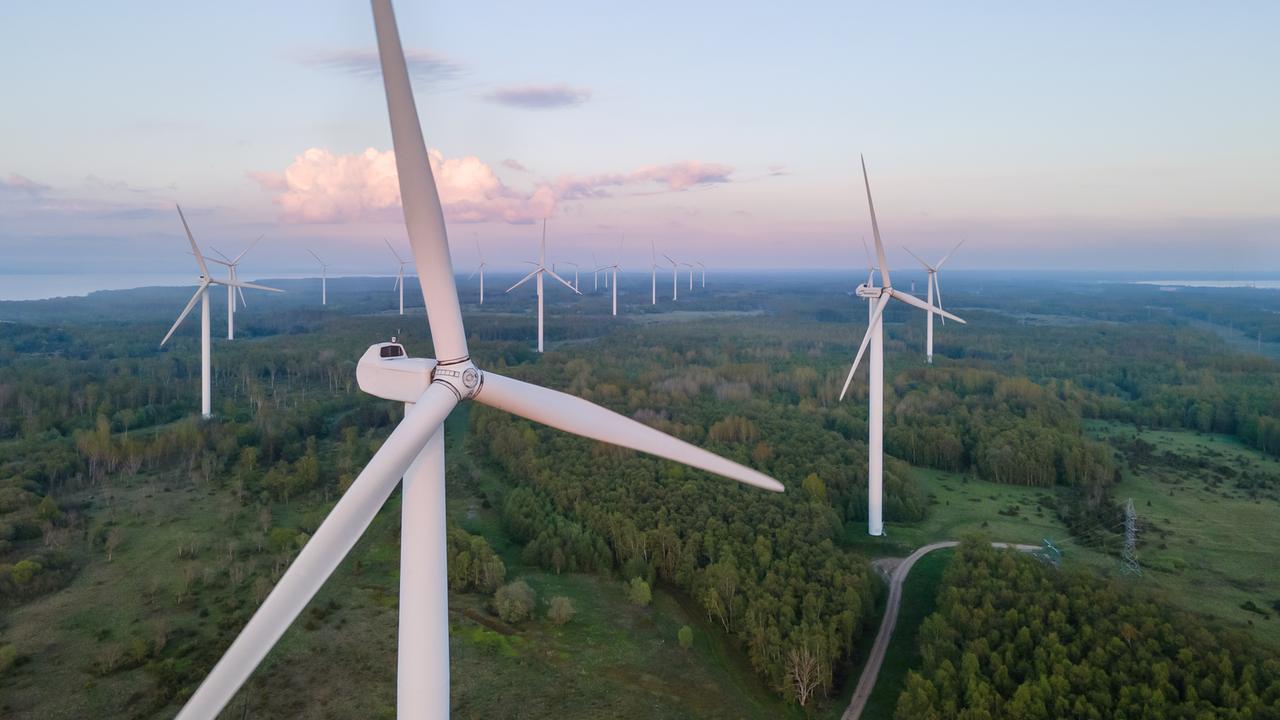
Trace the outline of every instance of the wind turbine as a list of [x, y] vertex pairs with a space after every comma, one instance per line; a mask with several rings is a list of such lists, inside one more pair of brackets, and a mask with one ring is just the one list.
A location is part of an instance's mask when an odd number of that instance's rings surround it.
[[694, 264], [686, 262], [680, 263], [688, 268], [689, 290], [692, 291], [693, 287]]
[[593, 271], [593, 292], [598, 292], [599, 288], [599, 281], [598, 281], [600, 269], [596, 256], [593, 251], [592, 256], [592, 265], [598, 268]]
[[398, 656], [397, 717], [440, 719], [449, 717], [449, 634], [443, 421], [460, 402], [472, 400], [588, 438], [652, 454], [770, 491], [784, 490], [776, 480], [577, 397], [478, 369], [470, 357], [455, 284], [443, 215], [413, 99], [409, 76], [389, 0], [372, 0], [404, 214], [437, 359], [406, 357], [402, 345], [382, 342], [369, 347], [356, 368], [361, 389], [380, 398], [406, 403], [405, 415], [329, 513], [231, 646], [178, 714], [179, 720], [213, 720], [347, 555], [403, 477]]
[[[575, 268], [574, 275], [574, 279], [572, 286], [575, 291], [579, 291], [579, 264], [572, 262], [566, 260], [563, 264], [574, 267]], [[554, 263], [553, 263], [553, 270], [555, 265]]]
[[673, 301], [678, 300], [678, 262], [667, 255], [665, 253], [664, 256], [672, 266], [673, 278]]
[[[224, 266], [228, 271], [228, 280], [232, 283], [238, 282], [238, 264], [247, 252], [251, 249], [262, 239], [261, 235], [233, 260], [229, 258], [218, 249], [210, 247], [221, 259], [206, 257], [205, 260]], [[234, 317], [236, 310], [235, 296], [238, 291], [241, 305], [247, 306], [242, 290], [230, 284], [227, 286], [228, 296], [228, 340], [234, 340]]]
[[701, 270], [701, 287], [705, 289], [706, 285], [706, 266], [700, 260], [695, 264], [697, 264]]
[[881, 286], [874, 286], [874, 270], [869, 268], [868, 281], [857, 288], [857, 295], [868, 300], [869, 325], [840, 394], [840, 400], [844, 399], [859, 363], [869, 344], [871, 348], [869, 364], [868, 518], [868, 533], [872, 536], [883, 536], [882, 506], [883, 472], [883, 312], [891, 299], [896, 299], [914, 307], [964, 323], [962, 319], [924, 302], [909, 294], [893, 289], [877, 222], [864, 160], [862, 166], [878, 262]]
[[199, 284], [195, 292], [168, 332], [161, 341], [160, 346], [164, 346], [193, 308], [198, 300], [201, 304], [201, 413], [204, 418], [211, 418], [211, 370], [210, 309], [208, 291], [212, 285], [224, 285], [231, 289], [248, 288], [259, 289], [274, 292], [284, 292], [277, 289], [251, 283], [242, 283], [229, 277], [226, 281], [213, 279], [209, 274], [205, 259], [197, 245], [181, 210], [180, 206], [176, 206], [200, 271]]
[[479, 303], [484, 304], [484, 270], [487, 264], [481, 251], [478, 238], [475, 238], [477, 254], [480, 261], [477, 270], [467, 277], [469, 279], [479, 273]]
[[656, 306], [656, 273], [659, 266], [656, 262], [656, 248], [651, 239], [651, 305]]
[[322, 273], [322, 305], [327, 305], [327, 269], [328, 265], [315, 253], [311, 250], [309, 248], [308, 251], [317, 262], [321, 265]]
[[412, 261], [407, 261], [401, 258], [390, 243], [384, 237], [384, 241], [399, 263], [399, 266], [395, 283], [392, 290], [399, 290], [399, 315], [404, 316], [404, 267]]
[[[930, 265], [923, 260], [908, 248], [906, 250], [927, 271], [927, 303], [933, 305], [936, 294], [938, 308], [942, 306], [937, 276], [938, 271], [943, 265], [965, 241], [961, 239], [952, 250], [934, 265]], [[926, 358], [928, 365], [933, 363], [933, 313], [927, 313]], [[945, 326], [945, 317], [941, 320]]]
[[546, 221], [544, 217], [542, 232], [539, 260], [534, 270], [520, 280], [505, 292], [509, 293], [532, 278], [536, 278], [537, 302], [537, 352], [542, 353], [544, 349], [544, 301], [543, 274], [549, 274], [577, 294], [581, 294], [577, 289], [545, 265]]

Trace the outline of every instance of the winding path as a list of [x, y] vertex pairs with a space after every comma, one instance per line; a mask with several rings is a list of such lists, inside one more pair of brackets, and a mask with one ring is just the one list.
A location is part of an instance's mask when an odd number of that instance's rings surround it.
[[[882, 663], [896, 624], [900, 606], [903, 583], [914, 564], [923, 556], [936, 550], [958, 546], [958, 541], [942, 541], [920, 547], [892, 570], [889, 595], [881, 625], [873, 647], [865, 663], [863, 671], [848, 707], [840, 720], [859, 720], [867, 701], [875, 686]], [[1020, 551], [1037, 551], [1040, 546], [994, 542], [991, 546], [999, 548], [1014, 548]]]

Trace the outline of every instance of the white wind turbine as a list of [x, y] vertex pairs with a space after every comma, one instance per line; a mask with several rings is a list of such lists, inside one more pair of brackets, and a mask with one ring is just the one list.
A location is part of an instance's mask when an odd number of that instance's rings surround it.
[[312, 250], [308, 249], [308, 253], [320, 264], [322, 271], [322, 305], [327, 305], [327, 269], [328, 265], [315, 253]]
[[477, 270], [467, 277], [469, 279], [478, 273], [479, 277], [479, 304], [484, 304], [484, 271], [487, 264], [481, 251], [478, 238], [475, 238], [477, 253], [479, 260], [479, 264]]
[[[568, 261], [564, 261], [563, 264], [574, 267], [574, 280], [572, 284], [573, 289], [580, 292], [579, 287], [579, 265], [576, 263]], [[553, 263], [553, 271], [556, 265]]]
[[688, 270], [689, 290], [692, 291], [693, 287], [694, 271], [695, 264], [686, 262], [681, 262], [682, 265], [686, 266]]
[[592, 256], [592, 265], [598, 269], [593, 271], [593, 292], [598, 292], [599, 288], [599, 274], [600, 270], [597, 258], [593, 251]]
[[864, 161], [862, 165], [881, 281], [880, 288], [873, 285], [874, 271], [869, 271], [868, 281], [857, 288], [857, 295], [868, 300], [869, 325], [840, 394], [840, 400], [844, 399], [859, 363], [869, 344], [871, 348], [869, 364], [868, 518], [868, 533], [872, 536], [883, 535], [882, 509], [883, 505], [883, 331], [882, 315], [891, 298], [930, 312], [964, 323], [962, 319], [924, 302], [909, 294], [893, 289], [878, 226]]
[[704, 288], [706, 287], [706, 266], [700, 260], [696, 264], [698, 265], [701, 271], [701, 287]]
[[664, 256], [671, 265], [673, 274], [673, 301], [678, 300], [678, 269], [679, 265], [677, 261], [665, 254]]
[[656, 305], [656, 274], [659, 266], [656, 262], [656, 248], [651, 239], [651, 305]]
[[198, 263], [200, 274], [197, 290], [159, 345], [164, 346], [199, 300], [201, 304], [201, 415], [205, 418], [211, 417], [211, 357], [209, 288], [213, 285], [224, 285], [229, 289], [250, 288], [276, 292], [284, 291], [252, 283], [242, 283], [229, 277], [226, 281], [213, 279], [209, 274], [205, 259], [195, 241], [182, 212], [180, 206], [176, 206], [185, 231], [191, 246], [191, 251]]
[[546, 221], [544, 218], [543, 224], [539, 260], [534, 270], [525, 276], [505, 292], [509, 293], [532, 278], [536, 278], [537, 306], [537, 352], [542, 353], [544, 349], [544, 298], [543, 275], [547, 273], [577, 294], [581, 294], [577, 289], [545, 265]]
[[399, 290], [399, 315], [404, 316], [404, 267], [413, 261], [407, 261], [401, 258], [390, 243], [384, 238], [389, 249], [396, 258], [399, 263], [396, 279], [393, 290]]
[[[233, 260], [216, 248], [210, 247], [221, 259], [210, 257], [204, 257], [206, 261], [221, 265], [227, 268], [230, 283], [238, 283], [238, 264], [245, 255], [251, 249], [262, 239], [261, 235]], [[227, 315], [228, 329], [227, 340], [234, 340], [234, 318], [236, 310], [236, 295], [238, 291], [240, 304], [247, 307], [247, 303], [241, 290], [233, 285], [227, 284], [228, 302]]]
[[384, 399], [406, 403], [405, 415], [323, 521], [234, 642], [178, 714], [179, 720], [214, 720], [346, 556], [403, 478], [401, 526], [397, 717], [407, 719], [441, 719], [449, 717], [449, 634], [443, 421], [459, 403], [472, 400], [588, 438], [652, 454], [771, 491], [784, 490], [776, 480], [577, 397], [478, 369], [470, 357], [455, 284], [442, 210], [431, 171], [390, 0], [372, 0], [404, 215], [437, 359], [406, 357], [402, 346], [391, 342], [372, 345], [358, 363], [357, 378], [362, 390]]
[[[934, 265], [930, 265], [923, 260], [908, 248], [907, 252], [927, 271], [927, 303], [933, 306], [935, 295], [937, 299], [937, 305], [940, 309], [942, 304], [937, 276], [938, 272], [943, 265], [965, 241], [961, 239], [952, 250]], [[927, 363], [932, 364], [933, 360], [933, 313], [927, 313], [926, 352]], [[941, 320], [945, 326], [945, 317]]]
[[[612, 315], [617, 316], [617, 298], [618, 286], [617, 275], [620, 269], [620, 260], [611, 265], [603, 266], [596, 268], [596, 272], [605, 272], [606, 282], [607, 287], [610, 273], [608, 271], [612, 270]], [[619, 247], [619, 255], [621, 248], [621, 241]], [[655, 295], [656, 293], [656, 284], [655, 286]]]

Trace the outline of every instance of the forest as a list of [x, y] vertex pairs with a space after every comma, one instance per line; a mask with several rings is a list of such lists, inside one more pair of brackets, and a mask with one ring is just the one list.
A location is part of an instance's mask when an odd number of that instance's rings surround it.
[[1280, 655], [1239, 633], [1207, 628], [1197, 618], [1082, 570], [1060, 571], [1025, 554], [995, 549], [981, 539], [969, 538], [960, 545], [939, 587], [937, 611], [922, 622], [919, 633], [923, 671], [910, 673], [895, 712], [897, 720], [971, 720], [1079, 718], [1228, 718], [1280, 718]]
[[[788, 486], [781, 496], [755, 492], [671, 463], [574, 438], [476, 405], [450, 428], [466, 458], [450, 461], [450, 497], [472, 496], [493, 527], [451, 512], [449, 585], [469, 624], [519, 636], [542, 620], [503, 621], [499, 609], [522, 605], [515, 567], [603, 578], [685, 600], [745, 666], [769, 695], [813, 713], [834, 713], [878, 621], [883, 588], [868, 560], [895, 551], [893, 531], [951, 511], [921, 483], [920, 469], [1045, 492], [1049, 510], [1082, 542], [1113, 552], [1121, 503], [1112, 493], [1140, 446], [1088, 432], [1095, 421], [1227, 435], [1272, 456], [1280, 407], [1280, 364], [1225, 344], [1204, 310], [1254, 307], [1244, 290], [1161, 293], [1143, 286], [1048, 283], [1037, 290], [995, 278], [973, 278], [948, 296], [970, 325], [938, 332], [936, 366], [922, 365], [923, 320], [896, 309], [886, 316], [886, 514], [891, 537], [880, 546], [865, 539], [866, 389], [855, 382], [852, 400], [836, 400], [866, 317], [841, 278], [725, 277], [714, 291], [683, 298], [678, 312], [625, 295], [623, 321], [613, 321], [597, 297], [552, 301], [548, 354], [533, 354], [528, 302], [508, 297], [466, 306], [474, 356], [480, 365], [575, 394], [771, 474]], [[265, 299], [241, 320], [240, 339], [214, 347], [214, 421], [198, 421], [198, 344], [188, 327], [171, 350], [155, 348], [170, 319], [154, 300], [184, 293], [153, 289], [34, 303], [0, 305], [0, 489], [0, 710], [18, 717], [112, 714], [124, 692], [134, 718], [170, 715], [193, 689], [401, 415], [401, 408], [359, 393], [353, 363], [368, 344], [396, 335], [417, 356], [432, 353], [421, 318], [389, 315], [390, 294], [354, 279], [331, 281], [327, 313], [294, 296]], [[317, 637], [350, 622], [394, 624], [395, 508], [387, 508], [385, 522], [344, 566], [365, 600], [325, 594], [299, 622]], [[47, 637], [33, 627], [61, 604], [89, 605], [102, 574], [135, 563], [148, 570], [129, 577], [110, 613], [76, 612]], [[1242, 335], [1261, 333], [1268, 349], [1280, 331], [1269, 317], [1241, 309]], [[36, 712], [59, 682], [87, 689], [64, 699], [65, 712]], [[1214, 621], [1180, 615], [1175, 625], [1215, 638]], [[267, 717], [299, 711], [282, 700], [260, 699]], [[1262, 658], [1265, 651], [1240, 638], [1232, 658]], [[1149, 599], [1151, 612], [1129, 623], [1142, 630], [1168, 607]], [[394, 678], [369, 675], [393, 693]], [[573, 617], [560, 597], [558, 617]]]

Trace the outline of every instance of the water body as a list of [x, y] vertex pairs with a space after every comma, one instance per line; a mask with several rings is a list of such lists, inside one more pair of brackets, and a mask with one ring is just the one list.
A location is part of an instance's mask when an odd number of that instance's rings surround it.
[[1178, 280], [1147, 280], [1133, 281], [1138, 284], [1172, 287], [1212, 288], [1245, 288], [1268, 289], [1280, 289], [1280, 280], [1271, 279], [1257, 280], [1192, 279], [1191, 279], [1182, 279]]
[[[83, 297], [97, 291], [114, 290], [127, 290], [148, 287], [195, 287], [198, 275], [194, 272], [182, 273], [110, 273], [88, 274], [0, 274], [0, 301], [40, 300], [64, 297]], [[270, 273], [271, 278], [291, 279], [312, 278], [315, 274]], [[253, 282], [258, 279], [242, 274], [242, 280]], [[212, 270], [215, 278], [221, 276], [217, 270]]]

